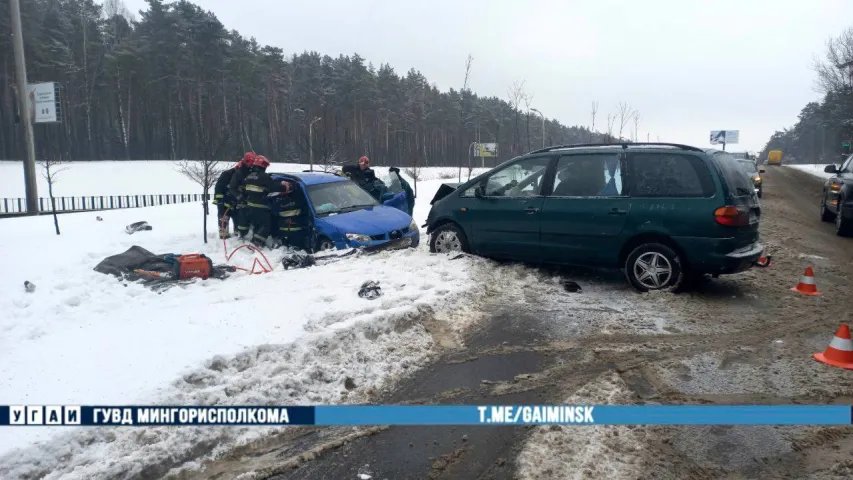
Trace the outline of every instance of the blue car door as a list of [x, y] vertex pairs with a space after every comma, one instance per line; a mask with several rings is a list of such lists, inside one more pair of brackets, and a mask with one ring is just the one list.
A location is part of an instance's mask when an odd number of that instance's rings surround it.
[[400, 192], [395, 194], [387, 193], [383, 196], [383, 200], [382, 204], [386, 206], [392, 207], [402, 211], [408, 214], [408, 201], [405, 192]]

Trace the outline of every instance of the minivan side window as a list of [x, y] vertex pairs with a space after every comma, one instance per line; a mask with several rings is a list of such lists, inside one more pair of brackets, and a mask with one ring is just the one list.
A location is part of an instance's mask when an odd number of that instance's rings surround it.
[[618, 196], [622, 194], [622, 184], [620, 158], [620, 153], [605, 153], [603, 154], [589, 154], [567, 155], [560, 157], [557, 164], [553, 190], [550, 196], [565, 197]]
[[490, 197], [527, 197], [540, 195], [548, 165], [551, 161], [551, 157], [532, 157], [520, 161], [493, 173], [486, 179], [484, 195]]
[[630, 179], [628, 194], [633, 197], [708, 197], [713, 196], [715, 189], [713, 178], [702, 160], [694, 156], [675, 153], [637, 153], [628, 153], [627, 164]]

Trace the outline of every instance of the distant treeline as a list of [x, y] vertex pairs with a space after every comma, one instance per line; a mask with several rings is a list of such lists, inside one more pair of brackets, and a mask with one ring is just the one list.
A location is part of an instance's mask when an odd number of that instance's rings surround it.
[[[307, 162], [309, 157], [309, 123], [313, 122], [313, 149], [316, 163], [352, 161], [365, 154], [378, 164], [466, 166], [471, 141], [498, 142], [500, 158], [488, 160], [489, 165], [541, 146], [543, 134], [547, 144], [601, 141], [606, 137], [583, 127], [568, 127], [549, 119], [543, 133], [540, 119], [524, 103], [523, 83], [510, 87], [507, 101], [493, 97], [479, 97], [466, 87], [470, 65], [460, 65], [460, 89], [442, 93], [415, 68], [400, 76], [388, 65], [375, 66], [358, 55], [333, 57], [312, 52], [285, 57], [281, 48], [260, 45], [253, 39], [226, 29], [214, 14], [186, 1], [148, 0], [148, 7], [136, 21], [119, 0], [106, 0], [102, 6], [91, 0], [21, 0], [29, 81], [57, 81], [61, 86], [62, 123], [35, 125], [38, 157], [67, 160], [130, 159], [233, 158], [251, 149], [280, 162]], [[0, 24], [0, 158], [23, 158], [25, 154], [14, 95], [14, 64], [8, 13], [1, 11]]]
[[816, 63], [817, 85], [823, 95], [821, 102], [810, 102], [802, 110], [797, 123], [791, 128], [775, 132], [761, 153], [761, 159], [766, 159], [768, 151], [776, 149], [782, 150], [785, 163], [837, 163], [846, 150], [842, 144], [853, 139], [853, 27], [845, 30], [842, 34], [828, 42], [824, 59]]

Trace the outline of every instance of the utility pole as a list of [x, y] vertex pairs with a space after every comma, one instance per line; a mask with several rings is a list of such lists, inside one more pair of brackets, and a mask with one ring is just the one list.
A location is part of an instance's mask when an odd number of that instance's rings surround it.
[[38, 195], [35, 168], [35, 157], [33, 125], [29, 107], [27, 103], [27, 77], [26, 72], [19, 0], [10, 0], [10, 8], [13, 38], [13, 42], [19, 110], [25, 134], [25, 144], [28, 156], [24, 162], [24, 169], [27, 215], [38, 215]]
[[309, 160], [310, 164], [308, 170], [313, 172], [313, 124], [322, 119], [319, 117], [315, 117], [309, 124]]
[[541, 111], [535, 108], [533, 108], [529, 109], [539, 114], [542, 120], [542, 148], [545, 148], [546, 135], [545, 130], [545, 118]]

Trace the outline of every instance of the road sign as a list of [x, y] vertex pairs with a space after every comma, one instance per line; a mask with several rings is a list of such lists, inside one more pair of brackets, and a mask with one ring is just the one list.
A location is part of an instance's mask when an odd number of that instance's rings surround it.
[[59, 108], [59, 99], [57, 86], [53, 81], [44, 83], [28, 84], [27, 91], [28, 89], [27, 101], [32, 120], [36, 123], [56, 123], [60, 121]]
[[477, 143], [474, 147], [474, 157], [493, 157], [497, 156], [497, 143]]
[[735, 144], [739, 143], [739, 130], [720, 130], [718, 131], [711, 131], [710, 138], [710, 144], [714, 145], [719, 144]]

